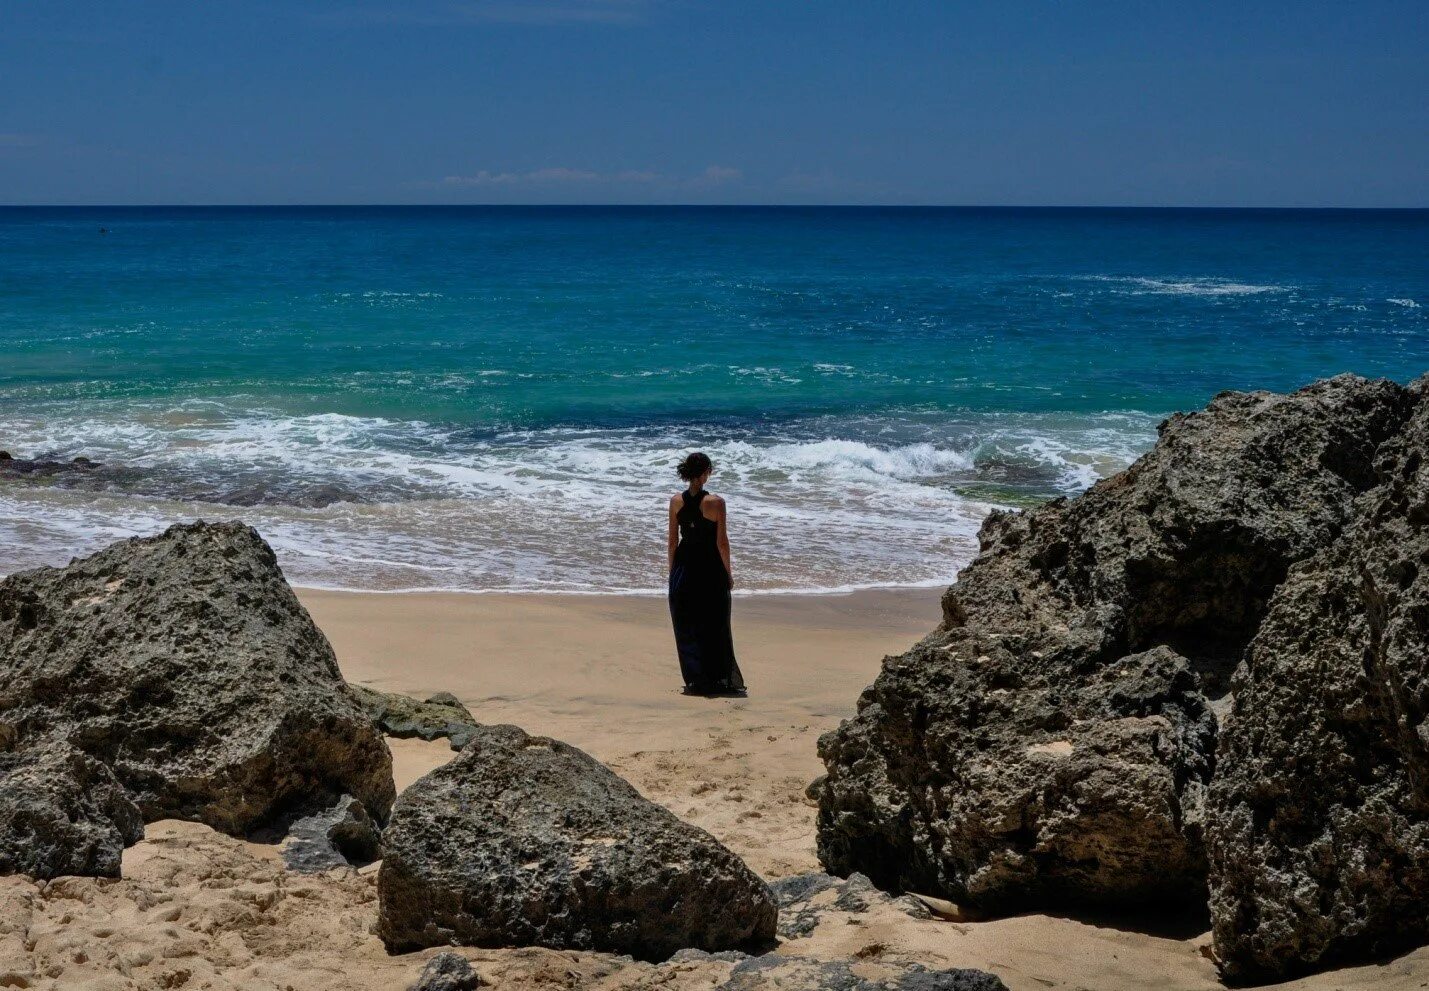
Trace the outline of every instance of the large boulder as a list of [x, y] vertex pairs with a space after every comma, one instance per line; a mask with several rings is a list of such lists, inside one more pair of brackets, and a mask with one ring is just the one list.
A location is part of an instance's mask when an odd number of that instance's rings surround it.
[[817, 788], [819, 856], [832, 873], [863, 872], [882, 887], [938, 895], [997, 911], [1059, 905], [1197, 902], [1205, 899], [1204, 801], [1215, 764], [1216, 711], [1223, 708], [1231, 674], [1289, 568], [1337, 538], [1350, 522], [1358, 497], [1375, 483], [1374, 454], [1409, 417], [1414, 395], [1395, 383], [1340, 376], [1290, 394], [1222, 393], [1203, 412], [1173, 416], [1161, 425], [1157, 446], [1135, 464], [1073, 500], [1059, 500], [1025, 513], [994, 513], [980, 532], [981, 553], [943, 597], [943, 625], [905, 655], [891, 658], [859, 702], [858, 715], [819, 741], [828, 776]]
[[1356, 521], [1329, 548], [1294, 569], [1275, 597], [1234, 684], [1234, 705], [1221, 738], [1210, 802], [1210, 896], [1215, 951], [1228, 975], [1240, 980], [1282, 977], [1351, 956], [1380, 952], [1429, 937], [1429, 402], [1422, 402], [1402, 435], [1383, 445], [1378, 462], [1379, 485], [1360, 500]]
[[391, 758], [384, 739], [342, 681], [332, 649], [286, 583], [270, 548], [253, 529], [240, 523], [174, 525], [158, 537], [125, 540], [63, 568], [42, 568], [12, 575], [0, 583], [0, 719], [14, 726], [23, 745], [62, 739], [110, 769], [148, 819], [191, 818], [235, 835], [310, 807], [331, 807], [344, 793], [357, 799], [374, 819], [384, 820], [394, 798]]
[[3, 746], [7, 732], [0, 732], [0, 874], [20, 873], [44, 880], [64, 875], [119, 877], [123, 849], [144, 837], [142, 814], [107, 767], [62, 741], [50, 741], [20, 750], [8, 750]]
[[741, 860], [710, 836], [642, 797], [632, 786], [583, 752], [559, 741], [530, 736], [513, 726], [481, 726], [459, 756], [409, 787], [399, 798], [384, 836], [384, 856], [378, 879], [380, 937], [393, 952], [447, 944], [489, 947], [534, 946], [627, 953], [646, 960], [662, 960], [684, 947], [712, 950], [751, 947], [774, 939], [777, 910], [772, 892]]

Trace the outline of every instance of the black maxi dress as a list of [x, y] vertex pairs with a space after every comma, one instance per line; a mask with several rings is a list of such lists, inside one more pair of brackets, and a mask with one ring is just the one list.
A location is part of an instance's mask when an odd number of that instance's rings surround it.
[[704, 516], [700, 508], [705, 492], [693, 496], [687, 491], [682, 494], [683, 504], [677, 512], [680, 537], [669, 579], [669, 603], [681, 670], [687, 691], [699, 694], [745, 691], [745, 685], [734, 654], [731, 627], [731, 598], [728, 573], [717, 547], [718, 524]]

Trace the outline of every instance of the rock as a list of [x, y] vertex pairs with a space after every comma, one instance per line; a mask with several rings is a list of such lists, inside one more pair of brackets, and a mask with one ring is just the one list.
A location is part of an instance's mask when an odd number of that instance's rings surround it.
[[24, 459], [0, 456], [0, 482], [17, 481], [43, 484], [71, 491], [116, 493], [183, 502], [199, 502], [241, 507], [276, 505], [318, 509], [340, 503], [377, 503], [395, 493], [379, 489], [357, 488], [342, 480], [308, 477], [277, 477], [261, 470], [234, 471], [218, 478], [198, 477], [178, 463], [131, 465], [97, 462], [82, 455], [66, 461], [49, 458]]
[[790, 876], [771, 882], [769, 886], [779, 903], [778, 935], [784, 940], [810, 936], [831, 910], [851, 914], [864, 914], [875, 905], [887, 905], [913, 918], [930, 919], [934, 915], [921, 901], [909, 896], [894, 897], [877, 889], [867, 877], [856, 872], [846, 879], [816, 872]]
[[689, 948], [675, 952], [665, 963], [671, 965], [689, 963], [702, 963], [712, 961], [724, 963], [738, 963], [750, 958], [750, 954], [741, 951], [733, 950], [710, 952]]
[[297, 819], [285, 829], [287, 841], [282, 850], [283, 860], [289, 869], [306, 873], [320, 873], [338, 867], [369, 864], [381, 857], [381, 831], [368, 815], [362, 804], [346, 794], [333, 805]]
[[488, 947], [531, 946], [627, 953], [645, 960], [663, 960], [684, 947], [708, 950], [745, 949], [773, 940], [778, 909], [768, 887], [734, 855], [705, 832], [681, 821], [583, 752], [558, 741], [530, 736], [513, 726], [477, 727], [462, 754], [409, 787], [399, 798], [384, 836], [384, 857], [378, 877], [378, 934], [393, 953], [448, 943]]
[[85, 457], [78, 457], [68, 461], [61, 461], [45, 459], [16, 459], [7, 452], [0, 453], [0, 480], [7, 478], [51, 478], [90, 471], [99, 467], [97, 463]]
[[736, 965], [728, 979], [718, 986], [718, 991], [869, 991], [1007, 991], [1006, 985], [994, 975], [984, 971], [969, 969], [931, 970], [921, 965], [857, 961], [857, 972], [852, 962], [847, 960], [825, 961], [802, 957], [771, 954], [749, 959]]
[[1383, 445], [1377, 464], [1378, 485], [1359, 500], [1355, 521], [1332, 545], [1294, 569], [1275, 596], [1234, 685], [1234, 702], [1221, 741], [1209, 805], [1210, 887], [1214, 949], [1226, 975], [1236, 981], [1277, 980], [1346, 959], [1385, 952], [1429, 938], [1429, 402], [1421, 379], [1419, 406], [1402, 434]]
[[412, 985], [410, 991], [473, 991], [482, 985], [479, 977], [465, 958], [451, 951], [445, 951], [434, 956], [426, 963], [416, 983]]
[[158, 537], [125, 540], [63, 568], [39, 568], [0, 580], [0, 714], [25, 740], [62, 739], [107, 766], [131, 794], [146, 820], [181, 817], [237, 835], [297, 810], [353, 795], [378, 822], [385, 819], [395, 792], [387, 746], [341, 678], [333, 652], [283, 578], [270, 547], [243, 523], [175, 525]]
[[439, 692], [422, 702], [400, 694], [383, 692], [364, 686], [350, 686], [372, 720], [384, 733], [399, 738], [420, 738], [429, 742], [446, 736], [452, 749], [459, 751], [467, 744], [478, 725], [467, 708], [453, 695], [447, 692]]
[[858, 715], [819, 741], [828, 776], [819, 787], [818, 849], [823, 864], [834, 873], [864, 872], [882, 889], [917, 891], [996, 911], [1143, 903], [1169, 907], [1205, 899], [1205, 793], [1215, 766], [1216, 708], [1223, 708], [1231, 675], [1289, 569], [1338, 537], [1350, 522], [1359, 496], [1376, 483], [1375, 452], [1405, 425], [1414, 394], [1393, 383], [1340, 375], [1288, 395], [1223, 393], [1201, 413], [1174, 416], [1163, 423], [1155, 450], [1074, 500], [1057, 500], [1026, 513], [993, 513], [980, 533], [981, 553], [943, 597], [944, 625], [903, 656], [887, 658], [879, 678], [860, 698]]
[[144, 837], [142, 814], [107, 767], [61, 741], [49, 741], [20, 750], [0, 750], [0, 875], [20, 873], [44, 880], [64, 875], [119, 877], [123, 849]]

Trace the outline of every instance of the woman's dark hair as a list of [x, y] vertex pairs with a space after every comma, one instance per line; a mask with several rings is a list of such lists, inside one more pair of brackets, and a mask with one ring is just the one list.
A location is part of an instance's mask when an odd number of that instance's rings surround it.
[[689, 481], [699, 477], [712, 469], [713, 464], [710, 458], [702, 452], [692, 452], [683, 459], [676, 468], [681, 479]]

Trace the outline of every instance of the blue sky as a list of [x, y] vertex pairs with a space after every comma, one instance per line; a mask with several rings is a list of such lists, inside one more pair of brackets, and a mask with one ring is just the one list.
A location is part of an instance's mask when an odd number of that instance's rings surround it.
[[192, 3], [0, 0], [0, 203], [863, 203], [1124, 205], [1429, 206], [1429, 2], [1083, 2], [1044, 0], [889, 2], [830, 0], [493, 0]]

